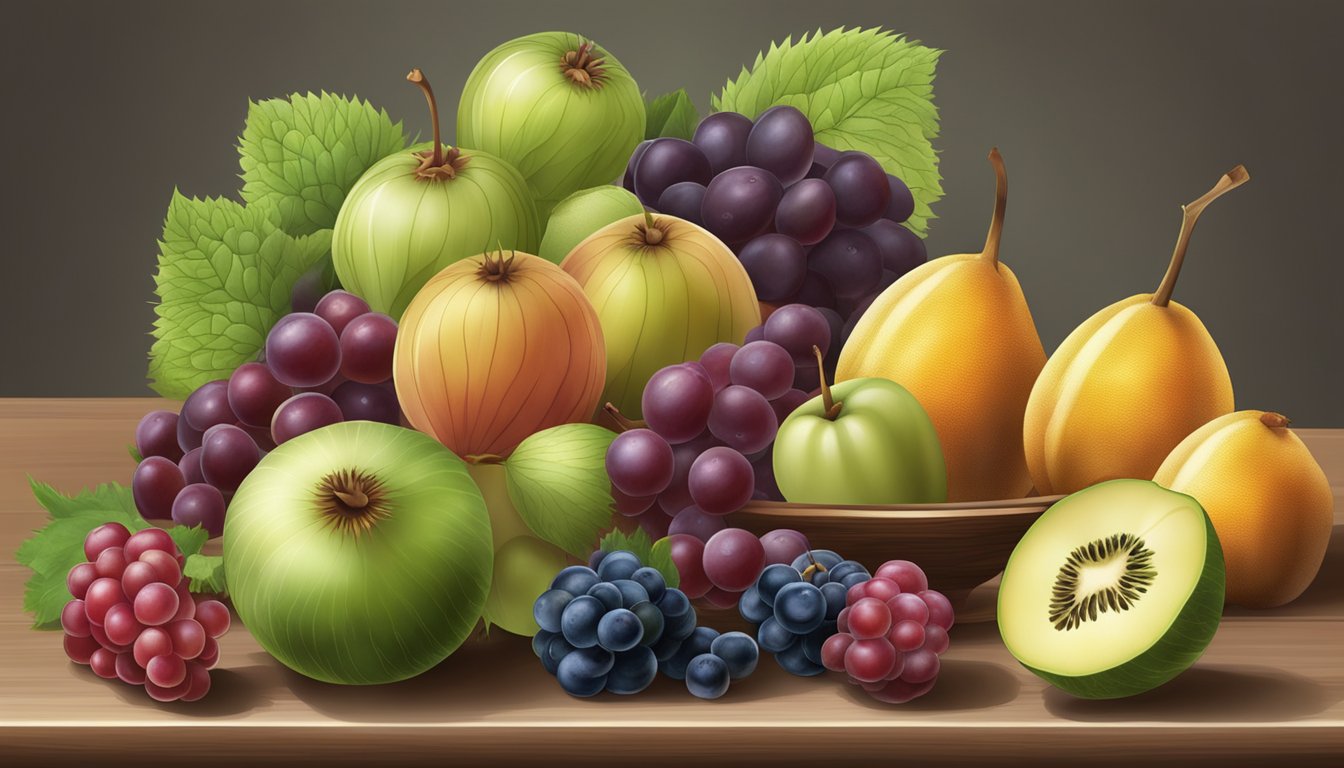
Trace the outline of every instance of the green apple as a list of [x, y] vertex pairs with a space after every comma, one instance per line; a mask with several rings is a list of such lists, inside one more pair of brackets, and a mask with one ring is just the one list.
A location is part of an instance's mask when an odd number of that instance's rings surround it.
[[613, 222], [644, 212], [644, 208], [635, 195], [622, 187], [611, 185], [604, 185], [578, 191], [570, 195], [557, 204], [550, 214], [537, 255], [558, 265], [579, 243], [598, 230]]
[[914, 396], [901, 385], [884, 378], [862, 378], [845, 381], [831, 387], [823, 384], [822, 393], [797, 408], [779, 427], [773, 451], [773, 466], [777, 482], [786, 501], [816, 504], [872, 505], [946, 502], [946, 471], [941, 447], [931, 420]]

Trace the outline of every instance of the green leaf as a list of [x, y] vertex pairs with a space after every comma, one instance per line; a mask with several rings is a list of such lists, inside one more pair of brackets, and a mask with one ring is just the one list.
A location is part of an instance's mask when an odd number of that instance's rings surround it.
[[606, 450], [616, 436], [613, 432], [593, 424], [567, 424], [540, 431], [530, 436], [519, 445], [505, 462], [508, 493], [520, 517], [538, 537], [579, 558], [585, 558], [591, 551], [599, 533], [611, 525], [613, 505], [605, 463]]
[[190, 592], [221, 594], [226, 591], [226, 586], [222, 556], [211, 556], [195, 554], [187, 557], [183, 572], [190, 580]]
[[127, 450], [134, 463], [139, 464], [143, 459], [138, 450], [135, 444], [128, 444]]
[[238, 147], [243, 181], [242, 197], [247, 203], [267, 202], [280, 210], [282, 230], [294, 235], [304, 235], [333, 227], [339, 210], [351, 186], [376, 161], [407, 146], [400, 122], [394, 124], [386, 112], [358, 99], [325, 93], [301, 94], [251, 103]]
[[599, 550], [607, 552], [628, 551], [636, 555], [641, 562], [658, 570], [663, 575], [668, 587], [679, 587], [679, 574], [670, 556], [670, 539], [665, 537], [653, 543], [643, 529], [637, 529], [629, 535], [615, 528], [604, 536], [599, 543]]
[[922, 237], [926, 235], [932, 204], [943, 196], [937, 154], [931, 142], [939, 133], [939, 116], [933, 101], [933, 81], [940, 52], [881, 29], [855, 29], [805, 35], [795, 43], [789, 38], [758, 55], [750, 70], [745, 69], [712, 100], [714, 110], [732, 110], [754, 118], [772, 105], [791, 105], [802, 111], [812, 122], [817, 140], [835, 149], [866, 151], [913, 190], [916, 208], [906, 226]]
[[[66, 575], [75, 565], [85, 561], [83, 543], [89, 532], [103, 523], [119, 522], [133, 532], [151, 527], [136, 511], [130, 489], [114, 484], [105, 484], [70, 497], [43, 483], [30, 479], [30, 486], [37, 502], [48, 512], [50, 519], [46, 525], [20, 544], [16, 556], [17, 561], [31, 570], [32, 575], [25, 584], [24, 609], [33, 614], [35, 627], [45, 629], [56, 628], [61, 609], [72, 598], [66, 587]], [[175, 526], [167, 530], [184, 555], [190, 556], [199, 552], [208, 535], [201, 527]]]
[[698, 113], [684, 88], [661, 95], [648, 103], [646, 109], [647, 117], [645, 139], [652, 139], [662, 137], [672, 137], [690, 140], [699, 121]]
[[227, 378], [240, 364], [255, 359], [271, 326], [289, 310], [293, 282], [329, 253], [331, 233], [328, 229], [303, 237], [292, 237], [278, 228], [279, 215], [274, 207], [263, 205], [244, 206], [224, 198], [204, 199], [188, 198], [175, 191], [165, 221], [155, 281], [158, 298], [149, 372], [152, 388], [165, 397], [183, 398], [209, 380]]

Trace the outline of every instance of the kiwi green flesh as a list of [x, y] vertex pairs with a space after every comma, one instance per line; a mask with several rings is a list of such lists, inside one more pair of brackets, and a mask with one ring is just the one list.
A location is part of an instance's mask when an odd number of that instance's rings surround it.
[[[1212, 639], [1221, 617], [1225, 580], [1223, 556], [1211, 522], [1196, 500], [1142, 480], [1119, 480], [1103, 483], [1069, 496], [1048, 510], [1024, 536], [1007, 565], [1000, 589], [998, 619], [1004, 643], [1022, 665], [1063, 690], [1084, 698], [1115, 698], [1137, 694], [1165, 683], [1195, 662]], [[1061, 580], [1061, 568], [1078, 548], [1125, 533], [1151, 551], [1152, 574], [1134, 600], [1120, 607], [1086, 614], [1077, 622], [1051, 621], [1051, 601]], [[1084, 577], [1093, 588], [1105, 584], [1120, 571], [1104, 558]]]

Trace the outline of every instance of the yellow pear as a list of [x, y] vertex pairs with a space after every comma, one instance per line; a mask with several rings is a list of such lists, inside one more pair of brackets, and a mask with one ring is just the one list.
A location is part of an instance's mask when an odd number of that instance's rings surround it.
[[1224, 175], [1210, 191], [1184, 207], [1182, 226], [1167, 272], [1155, 293], [1135, 295], [1104, 308], [1075, 329], [1054, 352], [1032, 389], [1023, 427], [1027, 463], [1037, 491], [1043, 494], [1071, 493], [1102, 481], [1120, 478], [1148, 479], [1177, 444], [1201, 425], [1234, 409], [1233, 391], [1226, 365], [1210, 334], [1194, 312], [1171, 299], [1195, 224], [1203, 210], [1218, 197], [1249, 180], [1248, 172], [1240, 165]]
[[982, 253], [952, 255], [935, 259], [907, 273], [878, 296], [859, 321], [838, 358], [836, 381], [867, 377], [887, 377], [909, 390], [929, 414], [940, 440], [946, 464], [948, 502], [1021, 497], [1032, 488], [1020, 439], [1024, 410], [1032, 385], [1045, 363], [1045, 354], [1023, 293], [1013, 272], [998, 257], [1006, 204], [1007, 180], [1002, 158], [996, 148], [989, 155], [996, 174], [996, 203], [985, 247]]
[[1324, 472], [1283, 415], [1254, 410], [1243, 410], [1216, 418], [1186, 437], [1163, 462], [1153, 479], [1160, 485], [1196, 498], [1208, 513], [1221, 542], [1226, 564], [1226, 596], [1227, 602], [1254, 608], [1276, 607], [1295, 600], [1312, 582], [1324, 558], [1333, 527], [1333, 492]]

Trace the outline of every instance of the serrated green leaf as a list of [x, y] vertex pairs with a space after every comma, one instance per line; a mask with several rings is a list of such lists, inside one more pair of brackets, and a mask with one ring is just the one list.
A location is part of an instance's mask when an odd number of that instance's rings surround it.
[[679, 574], [670, 556], [670, 539], [665, 537], [653, 543], [643, 529], [637, 529], [632, 533], [628, 534], [618, 529], [614, 529], [601, 538], [598, 549], [605, 552], [628, 551], [636, 555], [643, 564], [656, 568], [663, 576], [665, 581], [669, 587], [679, 587]]
[[[30, 486], [35, 498], [51, 517], [46, 525], [20, 544], [16, 554], [17, 561], [31, 570], [33, 575], [25, 582], [24, 609], [34, 615], [34, 627], [45, 629], [55, 628], [61, 609], [71, 598], [66, 586], [66, 577], [70, 569], [85, 560], [83, 544], [89, 532], [103, 523], [119, 522], [133, 532], [151, 527], [136, 511], [131, 491], [116, 484], [105, 484], [69, 497], [44, 483], [30, 479]], [[209, 534], [199, 527], [174, 526], [167, 531], [184, 555], [190, 556], [199, 552]]]
[[361, 100], [322, 92], [302, 94], [250, 103], [246, 123], [238, 148], [244, 184], [241, 195], [248, 204], [265, 201], [279, 210], [281, 228], [293, 235], [303, 235], [333, 227], [339, 210], [351, 186], [376, 161], [407, 146], [401, 122], [393, 123], [387, 113]]
[[278, 227], [279, 213], [268, 205], [244, 206], [224, 198], [204, 199], [188, 198], [175, 191], [165, 221], [155, 281], [158, 298], [149, 372], [152, 388], [165, 397], [183, 398], [208, 381], [227, 377], [240, 365], [256, 358], [272, 325], [289, 310], [293, 283], [307, 270], [329, 254], [331, 234], [327, 229], [304, 237], [291, 237]]
[[817, 140], [835, 149], [866, 151], [913, 190], [916, 208], [906, 226], [923, 238], [932, 215], [931, 207], [943, 194], [937, 154], [931, 142], [939, 133], [939, 116], [933, 101], [933, 81], [940, 50], [928, 48], [889, 31], [857, 28], [805, 35], [795, 43], [789, 38], [758, 55], [750, 70], [745, 69], [712, 100], [713, 109], [739, 112], [753, 118], [771, 106], [786, 104], [798, 108], [811, 120]]
[[187, 557], [183, 572], [191, 581], [189, 588], [191, 592], [221, 594], [226, 591], [226, 586], [223, 560], [222, 556], [211, 556], [195, 554]]
[[581, 559], [589, 554], [600, 532], [611, 525], [613, 505], [605, 463], [606, 450], [616, 436], [613, 432], [593, 424], [567, 424], [540, 431], [530, 436], [519, 445], [505, 462], [508, 493], [520, 517], [538, 537]]
[[687, 140], [691, 139], [699, 121], [699, 115], [684, 88], [660, 96], [647, 103], [646, 112], [647, 116], [645, 138], [673, 137]]

